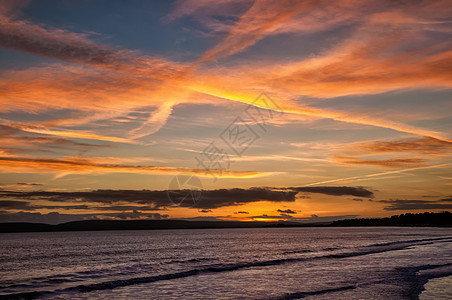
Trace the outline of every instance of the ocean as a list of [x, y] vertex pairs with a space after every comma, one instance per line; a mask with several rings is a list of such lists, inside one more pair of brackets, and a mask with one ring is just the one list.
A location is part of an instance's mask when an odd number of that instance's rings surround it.
[[452, 229], [443, 228], [361, 227], [357, 228], [266, 228], [118, 231], [19, 233], [0, 233], [0, 299], [245, 299], [452, 299]]

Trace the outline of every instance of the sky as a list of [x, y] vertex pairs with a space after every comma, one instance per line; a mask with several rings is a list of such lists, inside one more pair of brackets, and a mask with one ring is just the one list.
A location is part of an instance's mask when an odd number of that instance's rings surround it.
[[174, 1], [0, 0], [0, 221], [57, 223], [88, 219], [161, 219], [318, 222], [360, 217], [383, 217], [401, 213], [436, 212], [452, 209], [452, 0], [405, 1], [341, 0], [337, 1], [197, 0]]

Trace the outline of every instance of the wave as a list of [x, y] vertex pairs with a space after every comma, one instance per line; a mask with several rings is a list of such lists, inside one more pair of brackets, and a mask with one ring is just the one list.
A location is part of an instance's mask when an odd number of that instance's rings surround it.
[[452, 240], [452, 236], [449, 237], [431, 238], [426, 239], [422, 239], [406, 240], [398, 241], [383, 243], [378, 243], [365, 246], [364, 247], [386, 246], [388, 246], [403, 243], [409, 243], [424, 242], [435, 241], [448, 240]]
[[[302, 250], [295, 250], [285, 251], [281, 253], [284, 254], [289, 254], [306, 253], [311, 253], [316, 251], [308, 249], [304, 249]], [[323, 249], [321, 250], [325, 250], [327, 249]]]
[[[452, 275], [452, 263], [447, 263], [440, 265], [427, 265], [411, 267], [404, 267], [398, 268], [399, 271], [405, 274], [405, 276], [411, 279], [412, 284], [410, 292], [410, 296], [414, 299], [418, 299], [420, 294], [424, 289], [424, 285], [431, 279], [445, 277]], [[420, 274], [420, 271], [430, 271], [423, 274]], [[444, 267], [448, 268], [445, 270], [443, 270]]]
[[[99, 290], [111, 289], [139, 284], [156, 282], [157, 281], [178, 279], [197, 275], [205, 273], [214, 273], [235, 271], [241, 269], [255, 267], [263, 267], [283, 264], [287, 263], [309, 261], [323, 259], [336, 259], [360, 256], [385, 252], [392, 251], [402, 250], [412, 246], [430, 244], [436, 241], [444, 241], [448, 240], [452, 241], [452, 237], [446, 237], [444, 238], [435, 238], [405, 241], [400, 241], [380, 244], [376, 244], [359, 247], [359, 251], [325, 255], [312, 257], [292, 258], [286, 258], [260, 261], [246, 262], [231, 264], [223, 264], [213, 265], [203, 268], [198, 268], [174, 273], [150, 276], [137, 277], [126, 279], [111, 280], [99, 283], [88, 284], [84, 284], [52, 291], [40, 291], [28, 292], [5, 295], [0, 295], [0, 299], [32, 299], [51, 294], [58, 293], [83, 292], [89, 292]], [[287, 294], [284, 299], [294, 299], [297, 294]], [[293, 298], [286, 298], [291, 295]], [[300, 298], [303, 293], [299, 293]]]
[[[432, 273], [425, 274], [423, 275], [417, 272], [426, 270], [433, 271], [446, 267], [452, 266], [451, 262], [446, 264], [436, 265], [425, 265], [413, 267], [398, 268], [405, 278], [409, 278], [410, 285], [409, 292], [410, 299], [418, 299], [419, 294], [422, 292], [424, 284], [430, 279], [444, 277], [452, 275], [452, 270], [442, 270]], [[388, 283], [384, 280], [376, 280], [374, 281], [358, 284], [342, 286], [333, 288], [315, 291], [296, 292], [283, 294], [282, 296], [269, 298], [268, 300], [285, 300], [300, 299], [309, 296], [323, 295], [325, 294], [351, 290], [367, 285], [378, 284], [383, 284]]]
[[277, 298], [271, 298], [268, 300], [288, 300], [304, 298], [307, 296], [313, 296], [327, 294], [327, 293], [343, 291], [347, 290], [356, 289], [356, 286], [352, 285], [348, 286], [343, 286], [341, 287], [322, 290], [309, 292], [299, 292], [289, 293]]
[[195, 263], [200, 262], [216, 260], [213, 258], [192, 258], [194, 259], [182, 260], [172, 260], [164, 263], [168, 264], [179, 263], [183, 264], [187, 263]]

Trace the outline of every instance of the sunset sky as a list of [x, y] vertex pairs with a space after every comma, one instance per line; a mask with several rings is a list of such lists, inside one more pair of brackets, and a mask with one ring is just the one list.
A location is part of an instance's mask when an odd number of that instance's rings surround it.
[[[223, 0], [149, 1], [65, 0], [6, 1], [0, 0], [0, 222], [27, 221], [53, 223], [86, 219], [137, 219], [262, 220], [325, 221], [357, 217], [380, 217], [409, 212], [452, 210], [452, 1], [353, 1], [261, 1]], [[177, 202], [166, 193], [186, 181], [180, 189], [203, 189], [193, 197]]]

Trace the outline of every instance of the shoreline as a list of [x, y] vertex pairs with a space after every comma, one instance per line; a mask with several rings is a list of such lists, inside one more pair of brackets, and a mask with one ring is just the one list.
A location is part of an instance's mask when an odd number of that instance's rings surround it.
[[421, 286], [421, 289], [417, 296], [420, 300], [441, 299], [446, 299], [446, 295], [441, 295], [444, 289], [438, 288], [436, 287], [439, 285], [443, 285], [449, 288], [450, 284], [451, 283], [446, 283], [443, 281], [448, 281], [452, 282], [452, 273], [436, 277], [426, 278], [426, 282]]
[[41, 223], [0, 223], [0, 233], [18, 233], [41, 232], [63, 232], [86, 231], [116, 231], [139, 230], [186, 230], [209, 229], [223, 229], [246, 228], [250, 229], [255, 228], [343, 228], [383, 228], [387, 227], [410, 228], [452, 228], [452, 225], [432, 225], [416, 224], [408, 225], [404, 224], [384, 225], [349, 225], [327, 224], [318, 224], [282, 225], [277, 223], [257, 222], [239, 222], [239, 223], [232, 221], [230, 225], [227, 221], [182, 221], [187, 223], [182, 223], [178, 220], [163, 220], [155, 224], [154, 221], [144, 221], [148, 224], [141, 224], [143, 221], [136, 222], [138, 221], [106, 221], [110, 223], [95, 224], [85, 223], [90, 221], [83, 221], [79, 224], [73, 224], [72, 222], [53, 225]]

